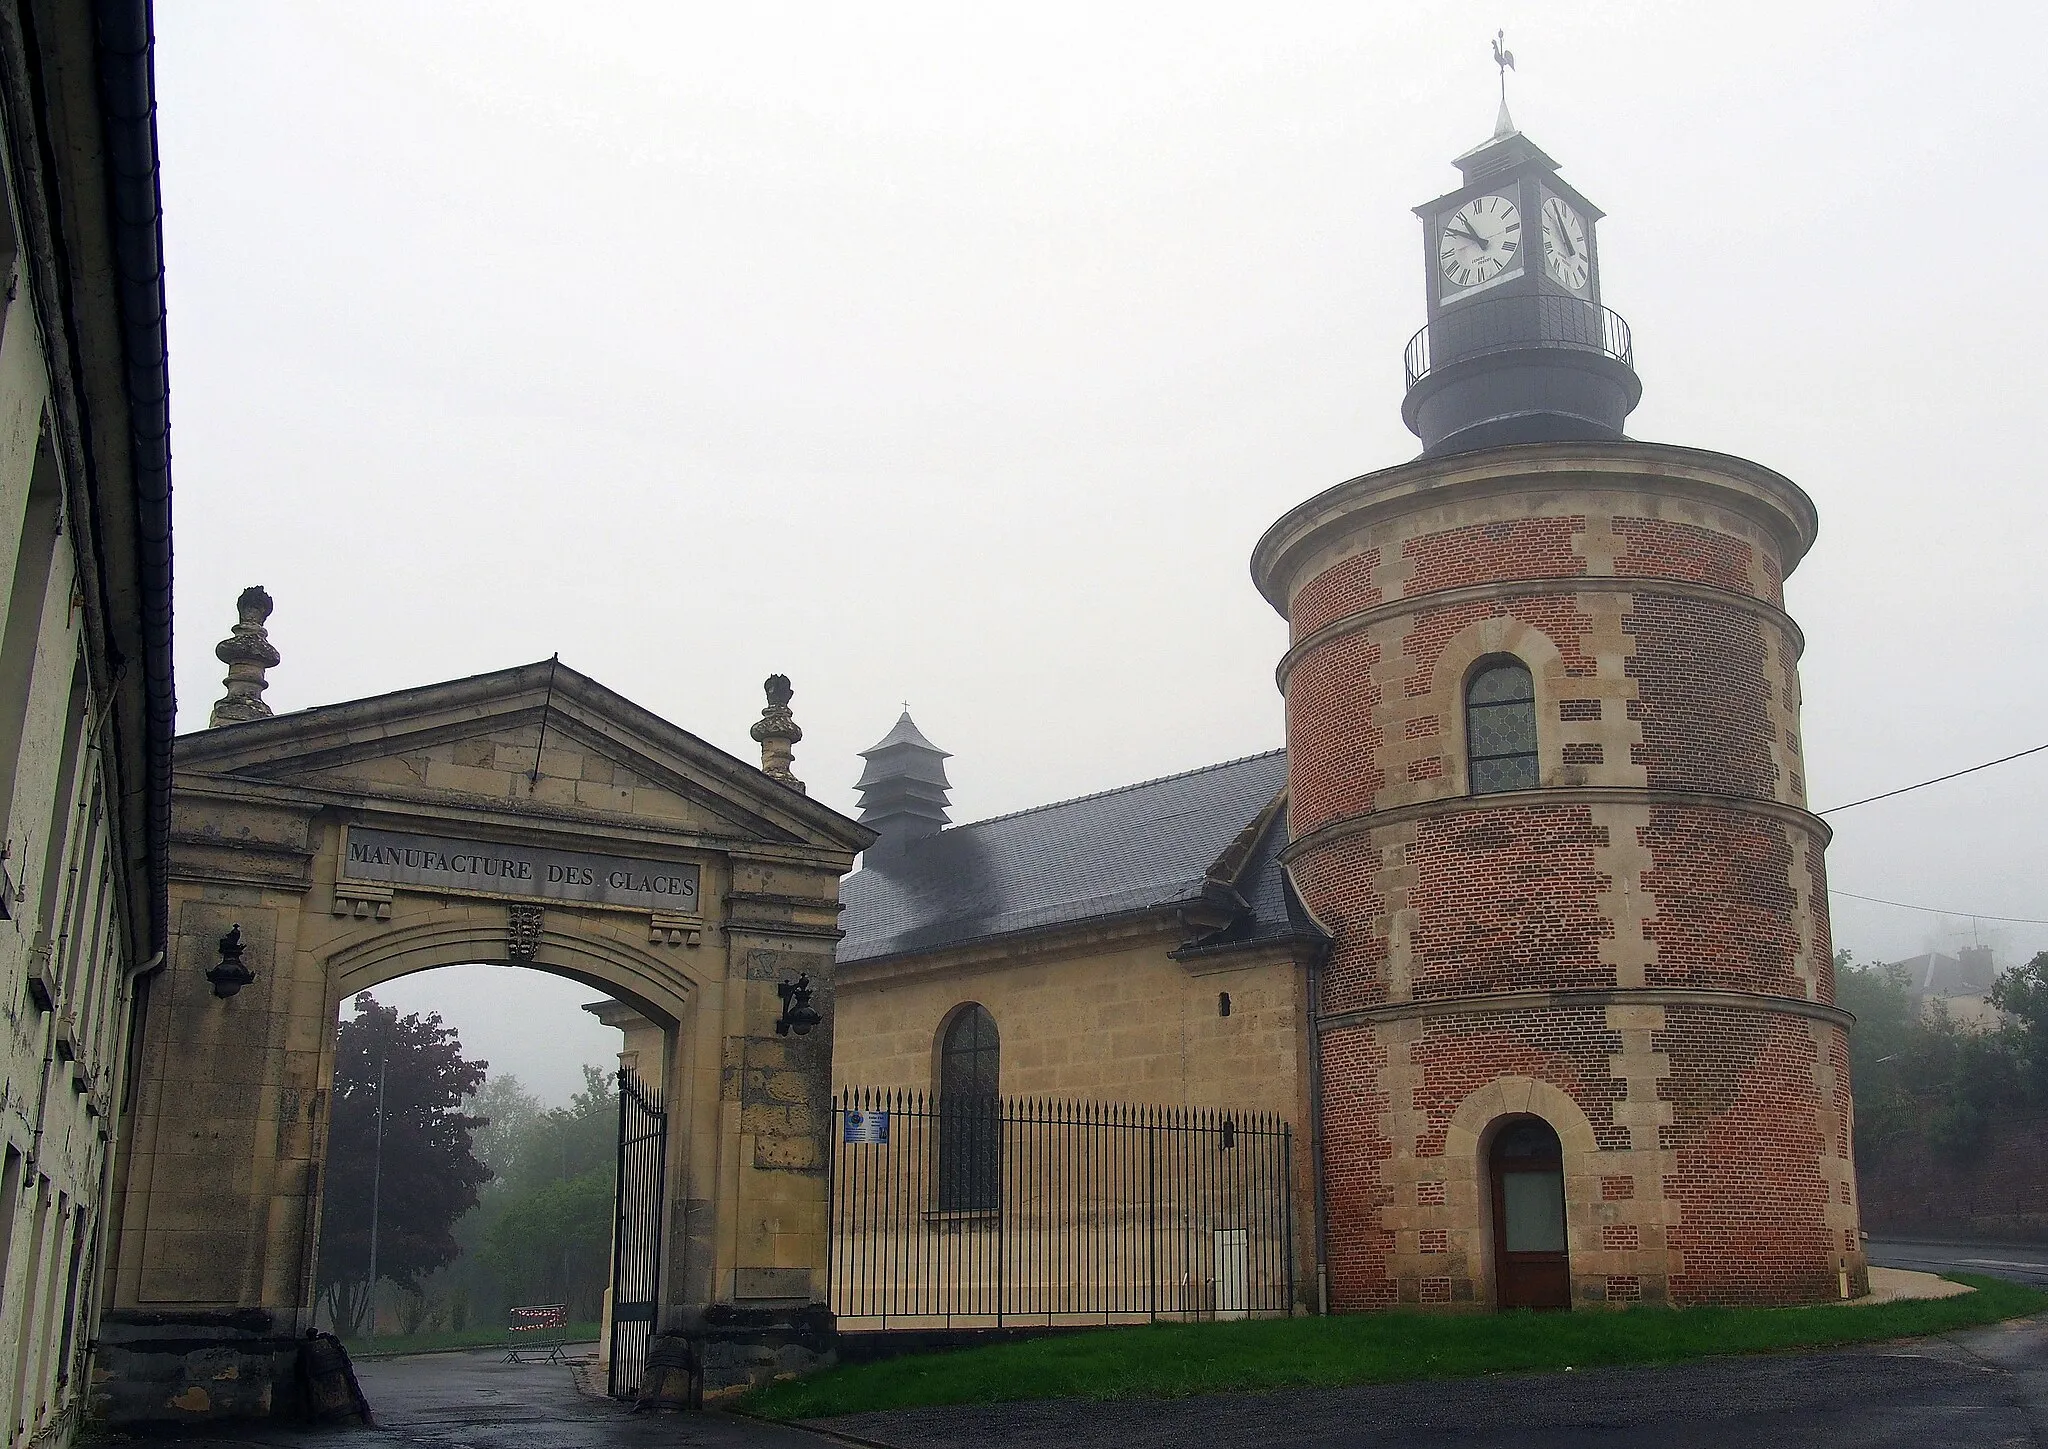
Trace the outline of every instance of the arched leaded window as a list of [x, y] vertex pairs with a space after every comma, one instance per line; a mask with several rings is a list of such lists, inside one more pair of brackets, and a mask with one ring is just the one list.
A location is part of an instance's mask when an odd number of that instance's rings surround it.
[[1001, 1168], [1000, 1047], [996, 1022], [983, 1006], [974, 1003], [955, 1013], [945, 1029], [939, 1053], [939, 1210], [967, 1212], [993, 1211], [1000, 1206]]
[[1528, 668], [1514, 658], [1487, 662], [1471, 677], [1465, 693], [1469, 791], [1478, 794], [1535, 788], [1539, 782], [1534, 683]]

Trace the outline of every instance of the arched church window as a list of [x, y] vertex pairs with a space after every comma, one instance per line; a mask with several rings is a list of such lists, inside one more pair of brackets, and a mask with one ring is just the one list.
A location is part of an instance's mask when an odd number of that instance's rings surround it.
[[979, 1004], [971, 1004], [953, 1015], [941, 1041], [939, 1069], [939, 1210], [959, 1212], [993, 1211], [1000, 1206], [1001, 1172], [1000, 1042], [992, 1014]]
[[1517, 659], [1488, 661], [1471, 677], [1465, 693], [1469, 789], [1474, 795], [1535, 788], [1539, 783], [1534, 687], [1530, 670]]

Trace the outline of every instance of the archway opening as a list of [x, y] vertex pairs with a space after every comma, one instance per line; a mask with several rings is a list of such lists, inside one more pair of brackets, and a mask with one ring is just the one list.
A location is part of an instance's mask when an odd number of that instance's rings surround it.
[[633, 1070], [658, 1092], [667, 1075], [668, 1025], [609, 993], [601, 995], [581, 973], [486, 963], [439, 966], [383, 980], [335, 1003], [330, 1120], [314, 1287], [319, 1322], [350, 1339], [374, 1339], [379, 1348], [498, 1341], [554, 1344], [605, 1340], [613, 1262], [621, 1067]]
[[1494, 1136], [1489, 1154], [1496, 1299], [1499, 1308], [1561, 1309], [1570, 1307], [1570, 1274], [1566, 1225], [1562, 1147], [1555, 1129], [1538, 1117], [1521, 1117], [1503, 1124]]

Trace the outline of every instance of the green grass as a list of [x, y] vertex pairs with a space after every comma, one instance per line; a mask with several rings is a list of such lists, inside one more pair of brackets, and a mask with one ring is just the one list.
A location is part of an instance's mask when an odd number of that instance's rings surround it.
[[[511, 1347], [513, 1336], [504, 1327], [476, 1327], [458, 1331], [443, 1330], [402, 1335], [384, 1334], [372, 1339], [358, 1338], [347, 1340], [345, 1346], [352, 1359], [379, 1358], [420, 1353], [491, 1347]], [[599, 1324], [591, 1322], [570, 1324], [563, 1330], [550, 1332], [549, 1336], [567, 1343], [594, 1343], [599, 1337]]]
[[1106, 1329], [844, 1367], [755, 1389], [737, 1402], [740, 1410], [775, 1419], [802, 1419], [907, 1407], [1065, 1397], [1182, 1396], [1223, 1391], [1359, 1384], [1614, 1365], [1667, 1363], [1711, 1355], [1779, 1351], [1928, 1335], [2048, 1310], [2048, 1294], [2001, 1280], [1956, 1274], [1978, 1291], [1941, 1300], [1781, 1309], [1639, 1308], [1618, 1312], [1452, 1316], [1395, 1313]]

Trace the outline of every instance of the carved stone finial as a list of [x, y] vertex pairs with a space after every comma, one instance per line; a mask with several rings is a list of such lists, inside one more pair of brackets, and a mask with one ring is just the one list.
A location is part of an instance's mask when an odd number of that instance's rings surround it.
[[795, 724], [789, 704], [794, 692], [787, 675], [775, 674], [763, 682], [767, 702], [761, 717], [750, 729], [750, 736], [762, 745], [762, 770], [767, 776], [806, 794], [808, 788], [792, 774], [793, 746], [803, 738], [803, 731]]
[[273, 710], [260, 698], [267, 687], [266, 670], [280, 663], [280, 653], [270, 644], [265, 624], [274, 607], [273, 600], [261, 586], [251, 586], [236, 599], [239, 618], [229, 637], [216, 647], [216, 656], [229, 666], [224, 682], [227, 692], [213, 707], [209, 719], [209, 728], [271, 717]]

